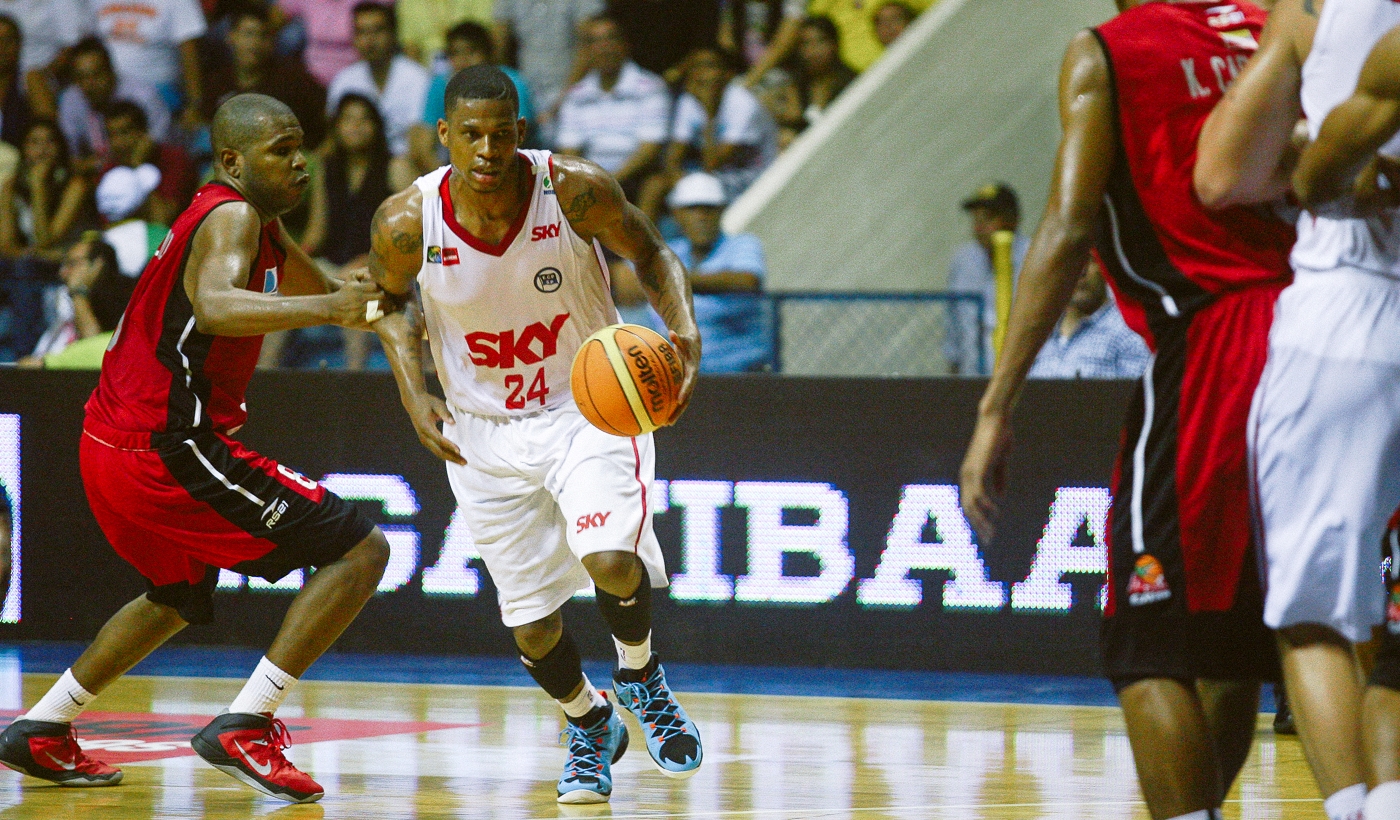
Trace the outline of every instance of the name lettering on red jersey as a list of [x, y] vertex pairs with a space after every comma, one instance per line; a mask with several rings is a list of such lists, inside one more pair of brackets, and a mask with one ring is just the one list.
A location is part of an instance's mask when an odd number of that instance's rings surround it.
[[550, 225], [535, 226], [532, 230], [531, 241], [540, 241], [545, 239], [558, 238], [563, 223], [561, 222]]
[[514, 329], [496, 333], [476, 332], [465, 335], [471, 361], [479, 367], [509, 369], [521, 365], [537, 364], [557, 354], [559, 333], [569, 317], [569, 313], [562, 313], [553, 318], [548, 327], [540, 322], [533, 323], [517, 333]]
[[1202, 84], [1196, 73], [1195, 60], [1191, 58], [1186, 58], [1179, 61], [1184, 72], [1189, 95], [1193, 99], [1201, 99], [1211, 96], [1211, 90]]

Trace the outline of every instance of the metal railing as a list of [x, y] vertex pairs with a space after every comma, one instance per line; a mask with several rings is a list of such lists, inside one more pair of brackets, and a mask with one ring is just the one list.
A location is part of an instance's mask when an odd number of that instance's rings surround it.
[[838, 376], [936, 376], [950, 373], [944, 346], [950, 331], [963, 334], [962, 346], [974, 345], [978, 373], [986, 373], [989, 365], [983, 297], [976, 294], [944, 292], [919, 293], [897, 292], [832, 292], [810, 293], [783, 292], [766, 294], [772, 348], [771, 371], [789, 375]]

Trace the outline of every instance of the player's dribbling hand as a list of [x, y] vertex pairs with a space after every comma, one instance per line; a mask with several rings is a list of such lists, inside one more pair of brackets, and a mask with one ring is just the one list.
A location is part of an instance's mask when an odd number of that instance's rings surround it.
[[450, 424], [455, 423], [450, 410], [442, 400], [430, 394], [420, 394], [406, 407], [420, 441], [429, 451], [442, 460], [462, 465], [467, 463], [456, 444], [445, 437], [438, 426], [439, 422]]
[[361, 330], [370, 330], [372, 323], [367, 317], [366, 305], [371, 301], [382, 300], [387, 303], [386, 295], [373, 280], [367, 271], [356, 271], [345, 279], [337, 290], [329, 295], [331, 307], [331, 323], [345, 328]]
[[682, 336], [673, 331], [669, 333], [671, 343], [679, 355], [683, 369], [683, 377], [678, 393], [678, 397], [675, 409], [667, 424], [673, 424], [677, 422], [687, 407], [697, 381], [701, 352], [701, 341], [698, 333], [686, 336]]
[[960, 470], [960, 499], [964, 514], [976, 532], [982, 545], [990, 544], [995, 536], [995, 520], [999, 513], [998, 502], [1006, 490], [1009, 457], [1012, 441], [1009, 424], [1000, 417], [980, 416]]

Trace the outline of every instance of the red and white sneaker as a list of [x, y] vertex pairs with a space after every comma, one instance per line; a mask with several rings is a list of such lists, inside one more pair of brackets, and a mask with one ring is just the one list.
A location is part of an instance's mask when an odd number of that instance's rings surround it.
[[284, 724], [268, 714], [225, 713], [218, 716], [191, 739], [191, 746], [197, 754], [216, 768], [270, 796], [293, 803], [307, 803], [320, 800], [325, 790], [309, 776], [297, 769], [281, 752], [292, 744]]
[[0, 734], [0, 763], [22, 773], [68, 787], [114, 786], [122, 781], [122, 771], [89, 757], [79, 747], [71, 725], [64, 723], [17, 719]]

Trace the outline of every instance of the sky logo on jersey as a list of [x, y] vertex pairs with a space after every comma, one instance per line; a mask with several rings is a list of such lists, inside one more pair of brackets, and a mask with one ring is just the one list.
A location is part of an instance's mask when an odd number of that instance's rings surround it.
[[276, 267], [266, 269], [264, 276], [263, 294], [278, 294], [278, 271]]
[[540, 322], [533, 323], [520, 331], [507, 330], [496, 333], [478, 332], [466, 334], [465, 338], [470, 352], [470, 360], [479, 367], [509, 369], [516, 366], [537, 364], [557, 354], [559, 333], [569, 317], [569, 313], [562, 313], [553, 318], [548, 326]]
[[532, 230], [531, 241], [539, 241], [559, 237], [562, 225], [562, 221], [551, 225], [547, 225], [535, 226]]
[[592, 528], [604, 526], [608, 518], [611, 514], [611, 510], [606, 512], [587, 514], [579, 517], [576, 522], [577, 532], [580, 533]]

